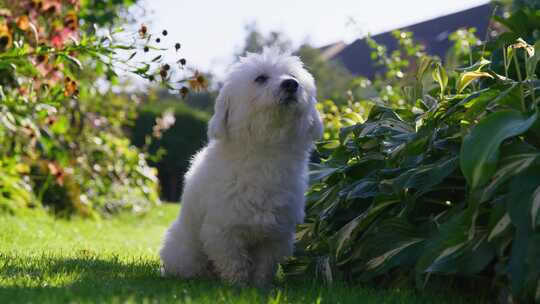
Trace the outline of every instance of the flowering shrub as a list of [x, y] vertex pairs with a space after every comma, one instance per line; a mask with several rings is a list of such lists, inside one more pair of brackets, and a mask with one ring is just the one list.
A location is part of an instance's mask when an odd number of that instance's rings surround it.
[[[153, 34], [144, 24], [137, 33], [127, 33], [120, 29], [111, 32], [105, 28], [113, 28], [113, 22], [119, 20], [111, 13], [126, 8], [130, 1], [27, 0], [0, 0], [0, 168], [0, 208], [13, 211], [17, 208], [44, 205], [61, 214], [76, 213], [87, 216], [96, 216], [101, 212], [123, 209], [142, 210], [158, 202], [155, 170], [147, 165], [145, 155], [129, 143], [121, 129], [135, 117], [136, 97], [113, 94], [110, 88], [120, 84], [117, 72], [128, 73], [162, 85], [183, 95], [187, 94], [191, 88], [199, 90], [207, 86], [204, 77], [197, 73], [186, 77], [185, 59], [181, 58], [173, 63], [165, 62], [163, 54], [167, 31]], [[174, 41], [169, 47], [179, 52], [180, 44]], [[151, 54], [152, 60], [145, 60]]]

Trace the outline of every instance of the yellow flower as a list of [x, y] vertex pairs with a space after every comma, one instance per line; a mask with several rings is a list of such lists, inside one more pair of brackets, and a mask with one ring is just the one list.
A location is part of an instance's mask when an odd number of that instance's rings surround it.
[[0, 24], [0, 51], [3, 51], [11, 47], [12, 43], [12, 35], [6, 23], [3, 24]]
[[22, 31], [26, 31], [29, 29], [30, 25], [29, 23], [30, 23], [29, 19], [27, 15], [22, 15], [17, 18], [17, 22], [16, 23], [18, 28], [22, 30]]
[[148, 30], [147, 26], [144, 24], [142, 24], [138, 31], [141, 39], [145, 38]]
[[64, 90], [64, 96], [69, 97], [74, 95], [78, 95], [77, 83], [73, 80], [68, 77], [66, 77], [64, 83], [65, 83]]
[[199, 72], [195, 72], [194, 76], [190, 79], [188, 81], [189, 85], [193, 91], [201, 91], [207, 88], [208, 86], [208, 82], [206, 78], [201, 74]]
[[76, 31], [78, 27], [78, 19], [76, 13], [73, 11], [71, 11], [67, 13], [64, 19], [64, 23], [65, 27], [66, 27], [72, 31]]

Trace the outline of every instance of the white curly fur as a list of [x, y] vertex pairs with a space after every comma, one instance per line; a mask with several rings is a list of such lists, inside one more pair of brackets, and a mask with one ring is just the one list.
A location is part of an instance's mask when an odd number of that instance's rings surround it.
[[[274, 277], [277, 265], [283, 258], [292, 254], [295, 225], [301, 223], [304, 217], [304, 195], [307, 185], [307, 164], [313, 141], [322, 135], [322, 124], [315, 106], [316, 90], [313, 77], [305, 70], [300, 58], [266, 48], [261, 54], [249, 54], [233, 66], [216, 100], [215, 113], [209, 123], [208, 134], [210, 141], [192, 160], [191, 168], [186, 175], [180, 215], [168, 230], [160, 253], [164, 274], [188, 278], [216, 275], [230, 283], [268, 285]], [[281, 85], [285, 79], [295, 79], [299, 84], [298, 91], [292, 95], [285, 92]], [[268, 77], [267, 81], [254, 81], [260, 74]], [[286, 99], [292, 96], [297, 100]]]

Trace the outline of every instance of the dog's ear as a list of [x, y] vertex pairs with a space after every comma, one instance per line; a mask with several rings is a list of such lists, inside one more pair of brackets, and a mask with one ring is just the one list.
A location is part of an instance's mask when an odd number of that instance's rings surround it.
[[222, 89], [217, 98], [215, 102], [214, 109], [214, 114], [209, 122], [208, 129], [208, 139], [223, 139], [227, 137], [228, 129], [228, 122], [230, 107], [230, 102], [223, 89]]
[[312, 105], [309, 116], [309, 121], [310, 127], [309, 131], [311, 135], [313, 140], [317, 140], [322, 139], [323, 135], [323, 125], [322, 120], [319, 113], [316, 108], [317, 101], [313, 96], [312, 99]]

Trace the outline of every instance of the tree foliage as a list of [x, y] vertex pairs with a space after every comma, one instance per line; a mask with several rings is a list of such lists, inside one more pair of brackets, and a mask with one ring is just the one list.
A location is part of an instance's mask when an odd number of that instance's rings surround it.
[[337, 61], [333, 61], [323, 58], [320, 50], [311, 46], [308, 44], [304, 44], [295, 52], [302, 60], [306, 67], [316, 80], [317, 84], [317, 94], [320, 101], [330, 99], [339, 104], [344, 104], [347, 98], [346, 94], [352, 86], [353, 77], [351, 73]]
[[234, 57], [244, 56], [248, 53], [258, 53], [262, 52], [263, 48], [268, 47], [276, 48], [284, 52], [292, 50], [292, 42], [282, 33], [278, 31], [272, 31], [266, 35], [260, 31], [256, 23], [250, 23], [245, 26], [245, 30], [246, 34], [245, 39], [240, 51]]

